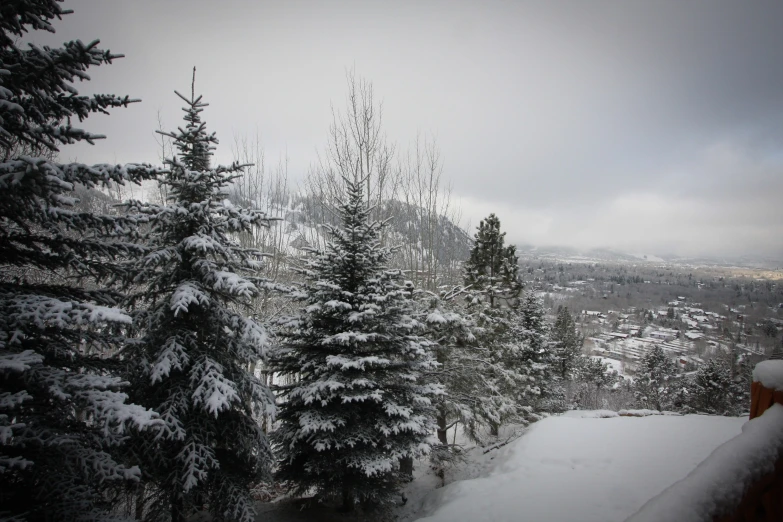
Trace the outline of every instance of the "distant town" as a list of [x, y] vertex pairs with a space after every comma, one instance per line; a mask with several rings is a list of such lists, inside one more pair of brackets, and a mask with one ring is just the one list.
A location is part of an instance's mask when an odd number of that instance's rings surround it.
[[752, 361], [761, 360], [781, 346], [780, 332], [783, 328], [783, 289], [778, 279], [782, 274], [769, 270], [714, 266], [622, 260], [590, 260], [523, 253], [520, 262], [526, 283], [539, 291], [549, 309], [554, 310], [559, 306], [568, 306], [585, 338], [583, 351], [608, 364], [623, 378], [632, 380], [642, 357], [654, 346], [660, 346], [686, 373], [695, 372], [702, 363], [719, 354], [734, 351]]

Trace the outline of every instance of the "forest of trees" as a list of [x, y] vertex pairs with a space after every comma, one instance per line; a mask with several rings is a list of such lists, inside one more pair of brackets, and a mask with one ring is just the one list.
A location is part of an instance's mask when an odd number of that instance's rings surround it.
[[[606, 397], [622, 398], [623, 406], [736, 415], [747, 401], [749, 370], [735, 353], [709, 364], [687, 379], [656, 350], [647, 355], [638, 379], [631, 384], [582, 352], [583, 338], [569, 308], [547, 309], [533, 284], [524, 285], [515, 246], [507, 245], [498, 215], [482, 220], [472, 238], [454, 224], [457, 209], [448, 196], [436, 143], [417, 138], [410, 154], [399, 154], [384, 138], [380, 110], [370, 83], [349, 73], [347, 111], [336, 116], [322, 162], [310, 172], [304, 193], [288, 190], [285, 164], [269, 174], [258, 149], [237, 142], [234, 163], [225, 166], [212, 163], [218, 140], [202, 118], [207, 104], [197, 93], [195, 68], [189, 94], [171, 100], [185, 104], [183, 121], [161, 137], [165, 154], [161, 166], [59, 163], [60, 146], [102, 138], [71, 125], [94, 113], [105, 113], [137, 101], [125, 95], [78, 95], [72, 80], [119, 57], [93, 43], [69, 42], [58, 48], [22, 47], [18, 40], [31, 31], [54, 31], [53, 23], [66, 14], [57, 0], [18, 0], [0, 6], [0, 488], [0, 520], [131, 520], [183, 522], [199, 511], [209, 511], [214, 520], [254, 521], [253, 488], [277, 483], [290, 492], [351, 511], [378, 512], [399, 501], [399, 491], [411, 475], [414, 460], [429, 458], [440, 470], [455, 460], [461, 448], [447, 437], [459, 429], [478, 444], [493, 443], [506, 425], [525, 425], [572, 408], [605, 407]], [[293, 208], [305, 215], [301, 245], [291, 249], [278, 223]], [[158, 201], [109, 197], [141, 182], [157, 184]]]

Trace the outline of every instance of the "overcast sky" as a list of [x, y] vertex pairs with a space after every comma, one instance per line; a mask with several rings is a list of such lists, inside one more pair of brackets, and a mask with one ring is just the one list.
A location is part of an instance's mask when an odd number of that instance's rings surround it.
[[178, 1], [67, 0], [64, 5], [76, 11], [55, 25], [58, 34], [37, 41], [58, 44], [68, 39], [101, 40], [102, 46], [127, 57], [91, 73], [92, 81], [78, 87], [84, 92], [127, 93], [144, 101], [107, 117], [91, 117], [83, 127], [109, 136], [95, 146], [64, 149], [62, 158], [90, 162], [157, 162], [155, 135], [159, 114], [166, 129], [180, 125], [182, 105], [172, 90], [188, 91], [192, 66], [197, 66], [197, 88], [210, 104], [204, 116], [221, 141], [218, 159], [230, 161], [232, 138], [259, 134], [269, 161], [288, 155], [291, 178], [302, 177], [327, 143], [332, 106], [342, 108], [346, 91], [346, 67], [372, 82], [384, 105], [384, 127], [389, 138], [403, 151], [419, 131], [436, 137], [444, 163], [444, 173], [473, 228], [489, 212], [496, 212], [511, 242], [582, 247], [612, 247], [635, 253], [695, 255], [783, 255], [783, 2], [694, 0], [648, 1], [432, 2]]

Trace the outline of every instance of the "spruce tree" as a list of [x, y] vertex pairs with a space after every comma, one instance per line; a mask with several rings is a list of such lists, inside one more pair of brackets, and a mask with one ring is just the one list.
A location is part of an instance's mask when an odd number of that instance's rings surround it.
[[142, 459], [148, 504], [144, 519], [182, 521], [205, 503], [216, 520], [253, 521], [254, 512], [247, 485], [269, 475], [271, 459], [270, 445], [252, 413], [271, 413], [275, 404], [270, 391], [247, 369], [265, 357], [269, 339], [264, 328], [247, 315], [252, 298], [268, 283], [254, 274], [261, 268], [262, 252], [240, 246], [234, 235], [270, 224], [264, 213], [235, 206], [228, 201], [228, 185], [242, 173], [243, 165], [211, 166], [212, 151], [219, 140], [207, 131], [200, 115], [207, 105], [192, 92], [189, 98], [176, 93], [185, 102], [185, 127], [170, 135], [179, 156], [165, 160], [171, 172], [162, 180], [170, 197], [164, 206], [131, 201], [128, 209], [146, 219], [148, 226], [143, 239], [146, 254], [131, 266], [137, 291], [131, 301], [139, 337], [124, 351], [136, 401], [159, 412], [165, 424], [163, 433], [153, 437], [141, 433], [134, 436], [132, 447], [137, 458]]
[[392, 252], [379, 244], [380, 223], [370, 221], [370, 210], [362, 194], [362, 182], [345, 179], [346, 198], [339, 208], [341, 227], [325, 226], [330, 240], [323, 251], [313, 252], [299, 272], [306, 280], [296, 294], [305, 305], [298, 314], [281, 322], [281, 343], [274, 353], [271, 369], [279, 374], [282, 384], [276, 387], [281, 401], [275, 438], [280, 454], [278, 478], [288, 484], [295, 494], [314, 492], [320, 500], [342, 498], [343, 509], [350, 510], [356, 501], [371, 505], [382, 505], [392, 501], [406, 475], [400, 472], [399, 461], [429, 452], [431, 436], [434, 430], [432, 400], [440, 391], [440, 386], [426, 382], [423, 373], [436, 367], [429, 354], [430, 343], [418, 334], [422, 325], [411, 317], [410, 289], [401, 283], [401, 271], [386, 268]]
[[130, 104], [133, 99], [111, 95], [80, 96], [71, 82], [86, 78], [87, 68], [110, 63], [121, 56], [98, 48], [98, 43], [67, 42], [61, 48], [18, 46], [18, 41], [34, 31], [55, 32], [51, 22], [67, 14], [55, 0], [18, 1], [0, 3], [0, 520], [105, 520], [113, 518], [110, 491], [139, 479], [140, 468], [119, 463], [115, 451], [131, 425], [141, 430], [155, 424], [154, 414], [138, 406], [126, 403], [125, 382], [114, 373], [118, 361], [110, 355], [119, 348], [120, 335], [131, 319], [118, 305], [122, 297], [113, 283], [124, 276], [118, 261], [137, 250], [132, 241], [133, 220], [77, 210], [76, 191], [153, 177], [158, 172], [147, 165], [104, 165], [62, 164], [54, 160], [61, 145], [103, 138], [73, 126], [70, 122]]

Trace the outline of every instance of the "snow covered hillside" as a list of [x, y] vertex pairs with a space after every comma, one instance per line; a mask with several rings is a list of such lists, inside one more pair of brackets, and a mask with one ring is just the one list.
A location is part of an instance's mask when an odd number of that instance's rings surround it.
[[497, 453], [493, 467], [485, 477], [452, 483], [427, 495], [417, 508], [421, 522], [548, 520], [563, 522], [620, 522], [635, 513], [645, 502], [688, 474], [718, 446], [739, 434], [747, 418], [704, 416], [699, 415], [597, 418], [589, 412], [576, 411], [560, 417], [552, 417], [534, 424], [526, 434]]

